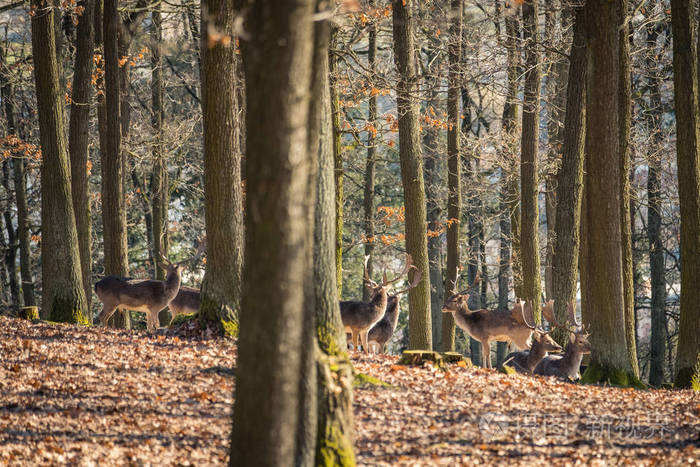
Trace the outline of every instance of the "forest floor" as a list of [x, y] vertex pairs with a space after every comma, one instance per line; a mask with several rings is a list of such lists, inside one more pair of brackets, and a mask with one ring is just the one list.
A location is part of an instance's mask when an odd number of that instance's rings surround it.
[[[154, 335], [114, 330], [29, 322], [0, 316], [0, 465], [223, 465], [227, 463], [234, 377], [230, 368], [235, 362], [236, 347], [230, 339], [199, 340], [162, 331]], [[519, 465], [582, 464], [679, 465], [700, 464], [700, 397], [689, 391], [642, 391], [593, 386], [578, 386], [550, 379], [505, 375], [489, 370], [449, 364], [448, 371], [398, 365], [396, 357], [352, 354], [357, 370], [386, 382], [389, 386], [367, 384], [355, 388], [356, 456], [361, 465], [459, 465], [490, 464]]]

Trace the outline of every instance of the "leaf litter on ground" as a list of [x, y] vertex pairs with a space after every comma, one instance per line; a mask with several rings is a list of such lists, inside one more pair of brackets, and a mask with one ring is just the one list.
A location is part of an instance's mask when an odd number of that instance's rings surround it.
[[[232, 339], [212, 338], [207, 330], [184, 329], [181, 335], [170, 329], [151, 334], [94, 327], [39, 323], [0, 316], [0, 465], [227, 465], [235, 373], [236, 345]], [[389, 386], [366, 384], [354, 388], [355, 450], [359, 465], [466, 465], [487, 464], [528, 465], [700, 465], [700, 398], [690, 390], [655, 390], [641, 391], [608, 387], [576, 385], [548, 378], [501, 374], [495, 371], [455, 364], [442, 371], [430, 366], [399, 366], [397, 357], [350, 353], [357, 371], [386, 382]]]

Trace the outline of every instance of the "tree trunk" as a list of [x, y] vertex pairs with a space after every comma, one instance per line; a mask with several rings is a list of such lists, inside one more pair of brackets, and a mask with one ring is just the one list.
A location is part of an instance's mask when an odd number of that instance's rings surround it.
[[[367, 142], [367, 152], [363, 203], [364, 215], [365, 255], [370, 257], [367, 263], [367, 276], [373, 277], [373, 260], [372, 255], [374, 248], [374, 235], [375, 231], [374, 226], [374, 195], [375, 175], [376, 133], [371, 128], [367, 133], [368, 137]], [[368, 64], [370, 76], [374, 77], [376, 70], [376, 57], [377, 49], [376, 38], [377, 32], [376, 23], [374, 20], [369, 26], [368, 49]], [[374, 128], [377, 123], [377, 95], [372, 93], [369, 99], [368, 107], [369, 107], [368, 123]], [[362, 286], [363, 300], [368, 302], [371, 298], [370, 290], [363, 281]]]
[[538, 11], [537, 0], [528, 0], [522, 5], [523, 27], [523, 35], [525, 51], [525, 81], [522, 124], [521, 157], [521, 223], [520, 240], [523, 283], [522, 298], [535, 304], [534, 311], [536, 321], [540, 323], [540, 312], [541, 290], [538, 227], [539, 223], [537, 162], [539, 134], [539, 102], [541, 75], [539, 55], [537, 49], [538, 28], [537, 23]]
[[399, 152], [405, 209], [406, 250], [412, 256], [413, 264], [424, 273], [418, 285], [409, 291], [409, 348], [414, 349], [432, 349], [432, 337], [430, 313], [430, 285], [427, 273], [429, 269], [427, 251], [425, 192], [418, 120], [419, 114], [415, 99], [418, 89], [418, 80], [415, 67], [413, 0], [400, 1], [393, 0], [393, 28], [395, 63], [399, 72], [399, 79], [397, 85], [397, 102], [399, 129]]
[[637, 358], [635, 324], [634, 287], [631, 223], [630, 194], [631, 186], [629, 175], [631, 166], [631, 156], [629, 142], [631, 135], [631, 71], [629, 38], [630, 32], [629, 24], [627, 20], [628, 0], [623, 0], [618, 3], [620, 10], [621, 29], [619, 33], [620, 73], [619, 89], [618, 93], [620, 109], [619, 118], [619, 144], [621, 203], [620, 207], [621, 217], [622, 263], [622, 273], [626, 343], [633, 372], [636, 378], [640, 377]]
[[[15, 229], [13, 225], [11, 211], [11, 204], [8, 197], [7, 207], [3, 213], [8, 240], [8, 244], [5, 253], [5, 263], [7, 270], [9, 282], [9, 287], [11, 303], [13, 307], [19, 307], [20, 303], [19, 298], [19, 283], [17, 275], [16, 262], [17, 242]], [[8, 195], [12, 192], [10, 184], [10, 162], [6, 160], [2, 163], [2, 183]]]
[[41, 173], [42, 201], [41, 215], [42, 227], [42, 268], [43, 288], [42, 307], [43, 315], [53, 321], [89, 324], [87, 304], [82, 283], [77, 233], [70, 189], [71, 180], [64, 124], [63, 105], [59, 87], [54, 24], [52, 8], [33, 0], [32, 5], [35, 13], [31, 18], [33, 50], [42, 52], [33, 54], [42, 157]]
[[689, 387], [694, 373], [697, 369], [700, 352], [700, 335], [697, 331], [700, 326], [700, 288], [696, 287], [700, 279], [700, 155], [698, 141], [700, 130], [698, 119], [698, 82], [697, 57], [695, 53], [695, 31], [691, 24], [694, 13], [694, 4], [686, 0], [671, 0], [672, 18], [674, 91], [677, 140], [677, 164], [681, 221], [681, 303], [675, 383], [677, 387]]
[[335, 272], [335, 202], [333, 136], [330, 97], [329, 70], [329, 46], [330, 25], [327, 20], [315, 23], [312, 95], [316, 97], [312, 102], [309, 118], [309, 150], [312, 157], [317, 157], [316, 177], [308, 184], [315, 187], [315, 197], [309, 199], [315, 217], [310, 224], [314, 226], [310, 236], [313, 241], [311, 291], [307, 312], [313, 319], [311, 328], [313, 338], [309, 348], [315, 351], [316, 378], [314, 387], [309, 388], [319, 396], [316, 401], [317, 419], [316, 436], [304, 444], [315, 443], [315, 462], [308, 463], [318, 465], [350, 466], [355, 464], [353, 449], [353, 435], [352, 388], [353, 376], [352, 365], [348, 357], [344, 330], [340, 314]]
[[582, 378], [583, 382], [594, 383], [603, 382], [625, 386], [638, 383], [635, 379], [626, 345], [622, 272], [620, 159], [619, 154], [619, 38], [620, 12], [617, 5], [603, 0], [590, 0], [585, 7], [588, 57], [586, 135], [587, 156], [585, 182], [586, 203], [583, 212], [585, 218], [587, 251], [583, 257], [585, 280], [583, 285], [587, 288], [585, 317], [591, 331], [590, 341], [593, 348], [591, 363]]
[[[662, 197], [661, 184], [662, 165], [661, 156], [656, 152], [662, 143], [663, 135], [661, 128], [662, 110], [660, 88], [660, 81], [655, 60], [649, 57], [646, 62], [649, 74], [648, 83], [649, 106], [645, 114], [648, 128], [653, 131], [649, 159], [649, 166], [647, 186], [648, 198], [647, 220], [648, 232], [651, 288], [651, 325], [649, 385], [656, 387], [660, 387], [664, 381], [664, 370], [666, 355], [666, 320], [665, 309], [666, 291], [664, 246], [661, 236], [662, 220], [661, 215]], [[648, 25], [646, 44], [651, 51], [656, 51], [656, 44], [658, 36], [658, 27], [654, 25]]]
[[[102, 155], [102, 209], [104, 240], [105, 274], [124, 277], [128, 276], [126, 217], [123, 184], [123, 167], [121, 149], [119, 57], [117, 39], [120, 20], [117, 8], [117, 0], [104, 0], [103, 25], [105, 72], [104, 78], [106, 119], [105, 136], [105, 145]], [[108, 321], [111, 326], [130, 329], [130, 315], [128, 310], [121, 310]]]
[[[31, 263], [29, 242], [28, 209], [24, 157], [11, 157], [17, 210], [17, 233], [20, 255], [20, 267], [21, 287], [23, 298], [24, 306], [35, 306], [33, 282], [31, 271]], [[15, 116], [15, 108], [13, 84], [5, 72], [7, 68], [3, 65], [0, 69], [0, 97], [3, 103], [7, 122], [7, 134], [17, 136], [17, 128]], [[6, 61], [4, 48], [0, 52], [0, 64], [4, 65]]]
[[[460, 86], [459, 77], [459, 66], [461, 54], [462, 20], [462, 0], [452, 0], [451, 7], [452, 20], [450, 24], [449, 64], [448, 81], [447, 113], [448, 123], [447, 141], [448, 161], [448, 177], [447, 230], [447, 259], [445, 283], [445, 295], [449, 296], [457, 293], [457, 280], [460, 261], [459, 239], [462, 202], [461, 183], [459, 93]], [[442, 317], [440, 347], [441, 351], [454, 351], [455, 341], [455, 326], [454, 319], [451, 313], [445, 313]]]
[[312, 41], [312, 2], [308, 0], [292, 4], [261, 0], [251, 5], [247, 26], [249, 41], [244, 44], [247, 108], [257, 110], [247, 118], [246, 205], [246, 254], [243, 279], [238, 360], [231, 446], [230, 465], [252, 465], [269, 466], [290, 464], [295, 456], [295, 432], [298, 428], [302, 330], [307, 257], [311, 252], [306, 251], [308, 227], [305, 198], [310, 160], [307, 137]]
[[[343, 176], [342, 145], [342, 133], [340, 127], [340, 115], [339, 94], [337, 80], [337, 58], [332, 52], [329, 58], [331, 104], [333, 135], [334, 171], [335, 183], [335, 205], [336, 233], [335, 246], [336, 268], [336, 278], [338, 290], [338, 296], [342, 297], [342, 256], [343, 210]], [[337, 28], [332, 28], [330, 44], [331, 49], [335, 48], [337, 41]]]
[[[440, 156], [438, 152], [438, 130], [429, 124], [423, 131], [423, 142], [425, 166], [424, 177], [426, 196], [427, 228], [431, 231], [439, 231], [441, 211], [438, 201], [438, 188], [441, 184], [439, 175], [441, 170]], [[444, 290], [442, 278], [443, 263], [442, 258], [442, 241], [441, 236], [429, 236], [427, 242], [429, 267], [430, 301], [432, 341], [435, 348], [439, 348], [441, 335], [442, 307], [444, 300]], [[429, 108], [437, 107], [438, 95], [435, 81], [431, 80], [432, 77], [427, 77], [425, 84], [427, 93], [424, 104]], [[427, 60], [432, 61], [431, 52], [429, 52]]]
[[210, 36], [210, 31], [217, 31], [232, 37], [235, 17], [233, 5], [215, 0], [207, 0], [202, 6], [202, 16], [204, 23], [202, 38], [202, 95], [204, 123], [205, 205], [206, 237], [208, 254], [205, 275], [202, 286], [200, 321], [204, 324], [217, 322], [221, 329], [229, 333], [237, 334], [241, 277], [243, 262], [243, 232], [240, 147], [237, 140], [236, 119], [238, 113], [235, 84], [236, 80], [236, 55], [233, 41], [225, 42]]
[[[576, 301], [576, 295], [580, 240], [581, 203], [582, 199], [586, 108], [585, 104], [587, 61], [585, 38], [585, 19], [583, 8], [579, 7], [574, 10], [574, 28], [569, 67], [566, 102], [566, 110], [563, 134], [562, 163], [557, 180], [557, 199], [554, 255], [552, 259], [553, 271], [553, 296], [555, 308], [555, 316], [558, 322], [562, 323], [566, 321], [568, 304]], [[556, 328], [552, 336], [561, 344], [568, 342], [568, 333]]]
[[[92, 288], [91, 223], [88, 178], [87, 173], [90, 112], [91, 84], [93, 64], [94, 42], [93, 16], [94, 12], [94, 0], [82, 0], [78, 3], [84, 10], [78, 21], [76, 40], [76, 46], [69, 129], [69, 146], [72, 186], [72, 196], [77, 228], [83, 284], [89, 310], [92, 297]], [[89, 312], [89, 319], [92, 323], [92, 314]]]

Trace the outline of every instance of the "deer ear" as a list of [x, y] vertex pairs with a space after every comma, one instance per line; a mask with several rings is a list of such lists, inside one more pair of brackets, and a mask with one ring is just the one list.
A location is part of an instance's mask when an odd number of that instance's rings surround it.
[[572, 332], [571, 331], [569, 338], [570, 342], [575, 342], [576, 338], [576, 334]]

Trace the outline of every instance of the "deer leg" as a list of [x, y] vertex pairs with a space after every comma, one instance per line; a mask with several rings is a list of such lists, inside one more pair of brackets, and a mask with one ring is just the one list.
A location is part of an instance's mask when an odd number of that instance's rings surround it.
[[368, 335], [369, 329], [362, 331], [360, 334], [361, 343], [363, 348], [363, 352], [365, 353], [369, 353], [368, 342]]
[[354, 350], [355, 352], [359, 351], [359, 346], [358, 342], [359, 338], [359, 333], [358, 335], [357, 331], [353, 330], [352, 333], [352, 338]]
[[490, 355], [490, 347], [489, 342], [490, 341], [486, 340], [481, 342], [482, 348], [482, 366], [485, 368], [491, 368]]
[[111, 317], [117, 309], [118, 305], [111, 305], [103, 304], [103, 310], [98, 317], [98, 319], [103, 326], [106, 326], [107, 322]]

